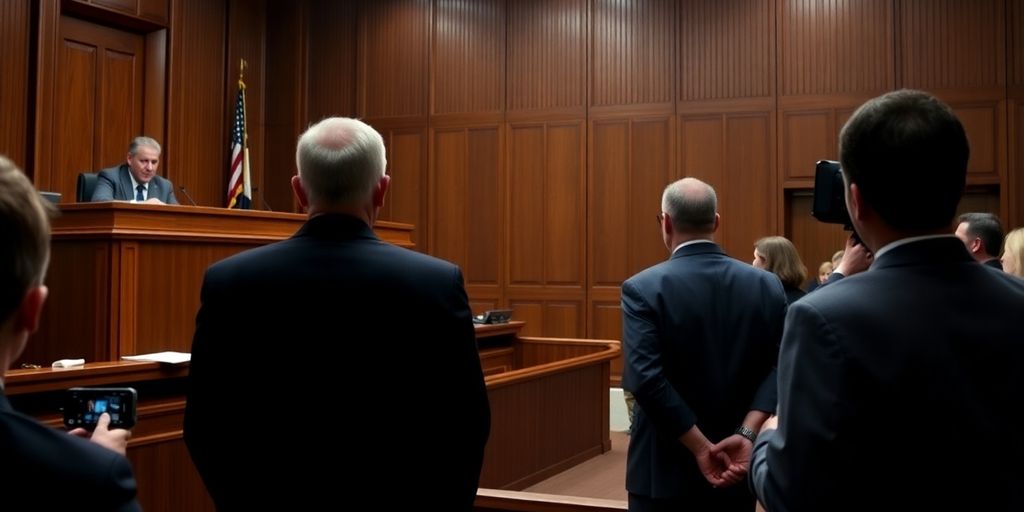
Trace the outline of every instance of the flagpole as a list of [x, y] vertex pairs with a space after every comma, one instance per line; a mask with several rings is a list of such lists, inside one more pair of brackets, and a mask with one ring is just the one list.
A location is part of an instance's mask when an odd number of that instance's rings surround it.
[[[248, 136], [247, 129], [243, 123], [242, 143], [243, 153], [243, 195], [249, 199], [250, 204], [254, 203], [254, 199], [251, 191], [250, 164], [249, 159]], [[243, 119], [247, 121], [247, 107], [245, 99], [246, 87], [244, 81], [244, 72], [247, 65], [245, 59], [240, 59], [240, 64], [238, 85], [242, 99]]]

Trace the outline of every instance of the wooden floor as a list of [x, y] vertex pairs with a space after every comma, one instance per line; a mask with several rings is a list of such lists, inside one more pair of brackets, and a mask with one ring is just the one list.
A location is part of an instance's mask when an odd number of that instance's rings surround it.
[[625, 480], [626, 458], [629, 438], [625, 433], [612, 431], [610, 435], [612, 446], [611, 451], [605, 453], [539, 483], [524, 490], [530, 492], [626, 501]]

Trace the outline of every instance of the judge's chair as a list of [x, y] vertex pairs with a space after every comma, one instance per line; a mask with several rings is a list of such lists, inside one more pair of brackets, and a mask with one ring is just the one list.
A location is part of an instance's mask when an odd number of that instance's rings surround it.
[[76, 202], [90, 202], [99, 176], [95, 173], [80, 173], [77, 178], [76, 197]]

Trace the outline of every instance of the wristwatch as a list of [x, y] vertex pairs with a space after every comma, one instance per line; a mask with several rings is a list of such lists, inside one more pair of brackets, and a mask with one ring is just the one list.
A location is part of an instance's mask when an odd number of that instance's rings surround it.
[[755, 442], [757, 435], [754, 431], [750, 429], [745, 426], [741, 425], [735, 430], [735, 434], [741, 435], [753, 443]]

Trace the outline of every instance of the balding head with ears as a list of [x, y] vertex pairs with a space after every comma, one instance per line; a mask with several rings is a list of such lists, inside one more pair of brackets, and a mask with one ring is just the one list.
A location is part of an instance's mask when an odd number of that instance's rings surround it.
[[379, 133], [370, 126], [356, 119], [336, 117], [325, 119], [312, 126], [300, 136], [297, 147], [296, 156], [298, 175], [292, 178], [292, 187], [301, 206], [307, 209], [310, 215], [329, 212], [344, 213], [359, 217], [371, 225], [375, 220], [379, 209], [383, 204], [390, 178], [386, 174], [386, 154], [383, 139]]
[[671, 251], [680, 244], [690, 240], [705, 239], [711, 240], [719, 227], [720, 219], [717, 209], [717, 196], [714, 189], [709, 185], [696, 178], [684, 178], [670, 184], [665, 188], [662, 198], [662, 213], [659, 217], [664, 241], [667, 248]]

